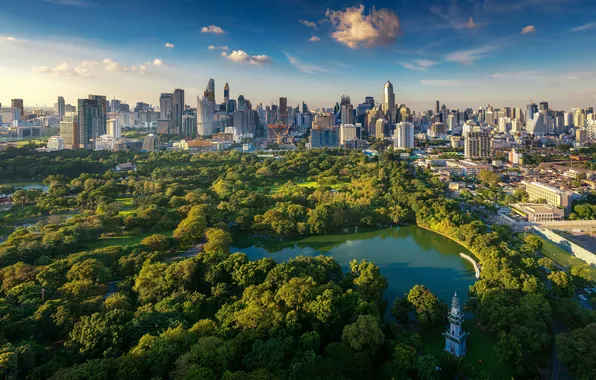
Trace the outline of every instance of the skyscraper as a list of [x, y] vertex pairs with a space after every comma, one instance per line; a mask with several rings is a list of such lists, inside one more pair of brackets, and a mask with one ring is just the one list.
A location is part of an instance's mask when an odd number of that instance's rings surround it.
[[435, 114], [439, 114], [440, 112], [440, 103], [437, 99], [436, 103]]
[[205, 95], [208, 99], [210, 102], [214, 103], [215, 101], [215, 83], [213, 78], [210, 78], [207, 85], [205, 93]]
[[23, 119], [25, 114], [24, 113], [24, 104], [23, 99], [12, 99], [11, 102], [11, 107], [16, 108], [18, 108], [20, 111], [20, 118]]
[[160, 97], [160, 120], [171, 120], [172, 118], [172, 108], [173, 94], [171, 93], [162, 93]]
[[121, 101], [116, 99], [112, 99], [114, 100], [111, 100], [111, 106], [110, 108], [113, 113], [121, 112]]
[[393, 86], [389, 80], [384, 84], [384, 96], [383, 111], [385, 112], [388, 121], [390, 125], [394, 124], [396, 119], [395, 116], [395, 96], [393, 90]]
[[228, 83], [226, 81], [224, 88], [224, 103], [227, 105], [230, 99], [230, 92]]
[[534, 114], [538, 112], [538, 107], [532, 100], [527, 106], [526, 116], [525, 117], [527, 122], [528, 122], [534, 118]]
[[63, 97], [61, 96], [59, 96], [57, 106], [58, 104], [58, 110], [57, 108], [59, 120], [62, 120], [65, 114], [65, 101]]
[[287, 98], [283, 97], [279, 97], [279, 121], [284, 124], [289, 125], [288, 114]]
[[64, 145], [65, 149], [79, 149], [79, 138], [78, 117], [77, 113], [73, 112], [69, 112], [64, 114], [62, 121], [60, 123], [60, 135], [64, 141]]
[[182, 126], [182, 115], [184, 111], [184, 89], [175, 89], [172, 99], [172, 120], [170, 132], [172, 134], [176, 134], [180, 133]]
[[394, 140], [394, 148], [401, 149], [414, 148], [414, 124], [407, 122], [401, 122], [396, 125]]
[[214, 128], [214, 103], [207, 97], [205, 96], [201, 99], [199, 96], [197, 99], [197, 134], [200, 136], [208, 136], [213, 134]]
[[106, 100], [105, 96], [89, 95], [89, 99], [78, 99], [78, 127], [79, 147], [87, 149], [94, 149], [96, 140], [102, 135], [106, 133]]
[[344, 95], [341, 97], [340, 120], [341, 125], [346, 124], [352, 124], [354, 123], [353, 116], [353, 107], [351, 103], [351, 99], [348, 95]]

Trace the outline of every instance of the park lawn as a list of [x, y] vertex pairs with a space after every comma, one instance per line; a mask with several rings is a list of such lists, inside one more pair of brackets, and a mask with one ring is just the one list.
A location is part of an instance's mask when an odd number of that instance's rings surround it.
[[[320, 187], [317, 181], [300, 181], [298, 182], [292, 182], [296, 185], [300, 187], [316, 188]], [[333, 190], [339, 190], [346, 186], [349, 183], [345, 182], [339, 182], [335, 184], [330, 186]], [[280, 185], [274, 186], [271, 187], [271, 193], [277, 193], [285, 184], [285, 183]]]
[[17, 142], [17, 147], [22, 147], [31, 143], [35, 143], [37, 145], [47, 144], [47, 139], [30, 139], [28, 140], [22, 140]]
[[[496, 336], [491, 335], [487, 332], [483, 331], [473, 320], [466, 320], [463, 324], [463, 330], [470, 333], [467, 339], [467, 352], [463, 359], [474, 367], [477, 373], [484, 372], [489, 375], [491, 379], [497, 380], [506, 379], [512, 379], [514, 374], [510, 367], [504, 366], [499, 363], [494, 350], [498, 340]], [[431, 336], [429, 333], [422, 333], [426, 351], [433, 354], [440, 359], [445, 357], [450, 354], [444, 351], [445, 339], [439, 332], [434, 331]], [[481, 359], [482, 364], [478, 363]]]
[[135, 212], [136, 210], [133, 205], [134, 199], [131, 197], [121, 197], [123, 198], [118, 198], [117, 197], [116, 202], [122, 205], [122, 209], [119, 213], [120, 216], [127, 216]]
[[169, 231], [151, 232], [144, 233], [136, 235], [128, 236], [124, 236], [102, 237], [96, 242], [92, 244], [87, 245], [86, 250], [92, 250], [99, 249], [114, 246], [122, 246], [139, 244], [143, 239], [151, 235], [156, 234], [162, 234], [171, 237], [174, 231], [170, 230]]
[[[540, 236], [533, 234], [543, 241], [543, 246], [541, 251], [543, 255], [549, 258], [559, 265], [567, 268], [571, 266], [588, 266], [585, 262], [548, 240]], [[596, 282], [596, 268], [589, 266], [589, 270], [591, 275], [592, 280]], [[523, 234], [519, 237], [523, 238]]]

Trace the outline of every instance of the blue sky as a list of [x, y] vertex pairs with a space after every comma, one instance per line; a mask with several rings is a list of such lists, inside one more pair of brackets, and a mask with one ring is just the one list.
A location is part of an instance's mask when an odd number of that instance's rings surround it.
[[437, 99], [451, 108], [476, 107], [490, 103], [496, 106], [521, 106], [530, 100], [547, 101], [556, 108], [595, 106], [596, 101], [596, 5], [593, 0], [408, 0], [363, 2], [286, 0], [248, 1], [134, 0], [20, 0], [5, 2], [0, 11], [0, 102], [7, 104], [12, 97], [23, 97], [27, 105], [52, 105], [58, 95], [63, 95], [70, 104], [90, 93], [99, 93], [135, 104], [138, 100], [156, 104], [160, 93], [183, 87], [186, 91], [186, 103], [194, 105], [196, 96], [202, 92], [209, 78], [215, 78], [217, 100], [222, 101], [224, 81], [230, 82], [232, 98], [242, 94], [254, 104], [268, 104], [280, 96], [286, 96], [292, 105], [305, 101], [311, 108], [332, 106], [345, 92], [357, 103], [369, 95], [381, 100], [383, 83], [389, 78], [393, 83], [397, 101], [417, 110], [432, 108]]

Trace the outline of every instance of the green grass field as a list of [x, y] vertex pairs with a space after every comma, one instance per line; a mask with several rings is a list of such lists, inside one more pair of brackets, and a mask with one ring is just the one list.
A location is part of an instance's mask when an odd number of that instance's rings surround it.
[[[513, 372], [510, 368], [500, 365], [493, 349], [497, 343], [498, 338], [484, 331], [471, 320], [463, 322], [463, 329], [470, 333], [467, 342], [467, 352], [463, 360], [473, 366], [477, 373], [484, 372], [490, 376], [490, 378], [496, 380], [513, 378]], [[439, 332], [433, 332], [432, 335], [428, 334], [423, 334], [423, 339], [426, 350], [441, 359], [449, 354], [444, 351], [445, 339]]]
[[[534, 234], [536, 236], [540, 238], [543, 243], [542, 251], [543, 255], [549, 258], [559, 265], [567, 268], [571, 266], [583, 266], [587, 265], [585, 262], [553, 243], [546, 239]], [[596, 282], [596, 268], [588, 267], [591, 274], [592, 280]], [[528, 234], [520, 234], [520, 238], [522, 239]]]
[[133, 205], [134, 199], [131, 197], [124, 197], [122, 198], [118, 198], [117, 197], [116, 202], [122, 205], [122, 209], [119, 213], [120, 216], [127, 216], [135, 212], [136, 210]]
[[[298, 181], [296, 182], [292, 182], [296, 185], [300, 187], [316, 188], [320, 186], [317, 181]], [[339, 190], [347, 185], [347, 183], [345, 182], [340, 182], [330, 186], [331, 188], [335, 190]], [[281, 188], [286, 184], [284, 182], [284, 184], [273, 186], [271, 188], [271, 193], [275, 193], [279, 192]]]
[[172, 236], [173, 231], [163, 231], [159, 232], [151, 232], [139, 234], [140, 235], [126, 236], [102, 237], [96, 242], [87, 246], [86, 249], [91, 250], [109, 247], [114, 246], [118, 246], [133, 245], [138, 244], [145, 238], [151, 235], [156, 234], [162, 234], [168, 236]]

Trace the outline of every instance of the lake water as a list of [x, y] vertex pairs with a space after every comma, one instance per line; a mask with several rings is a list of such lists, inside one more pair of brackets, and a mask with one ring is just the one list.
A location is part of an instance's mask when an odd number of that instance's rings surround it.
[[382, 273], [387, 277], [389, 284], [385, 294], [390, 303], [398, 296], [402, 296], [417, 284], [424, 285], [445, 302], [450, 303], [455, 290], [464, 301], [467, 297], [468, 289], [475, 281], [475, 273], [472, 264], [460, 257], [459, 252], [470, 254], [464, 247], [440, 235], [416, 226], [405, 226], [356, 233], [354, 228], [345, 233], [296, 239], [271, 238], [267, 239], [243, 239], [232, 248], [232, 252], [242, 251], [252, 260], [269, 257], [280, 263], [298, 255], [315, 256], [322, 254], [333, 257], [345, 271], [349, 270], [349, 261], [365, 259], [379, 266]]
[[49, 188], [50, 187], [46, 185], [41, 182], [0, 182], [0, 185], [9, 185], [19, 189], [38, 189], [47, 192]]

